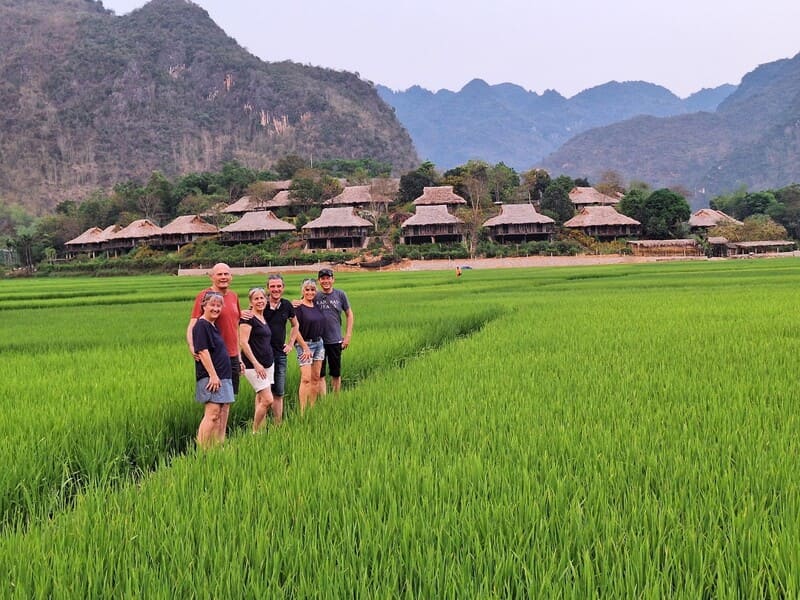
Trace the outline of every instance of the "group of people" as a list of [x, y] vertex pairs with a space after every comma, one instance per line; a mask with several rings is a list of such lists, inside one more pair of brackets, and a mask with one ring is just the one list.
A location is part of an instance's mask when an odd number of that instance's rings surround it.
[[[186, 333], [189, 349], [195, 360], [195, 399], [204, 405], [204, 414], [197, 432], [197, 444], [204, 448], [223, 442], [226, 435], [229, 409], [238, 392], [241, 373], [255, 390], [254, 433], [262, 429], [271, 410], [275, 424], [281, 424], [283, 417], [287, 362], [287, 355], [295, 349], [300, 370], [299, 407], [302, 414], [327, 392], [326, 375], [330, 376], [332, 390], [337, 393], [341, 387], [341, 352], [349, 346], [354, 322], [353, 312], [345, 292], [334, 287], [334, 272], [327, 268], [320, 269], [317, 279], [303, 279], [300, 300], [290, 301], [284, 298], [285, 283], [281, 274], [269, 274], [265, 288], [254, 287], [248, 292], [249, 307], [242, 311], [237, 294], [231, 290], [232, 274], [228, 265], [220, 262], [210, 270], [211, 286], [197, 294]], [[345, 327], [342, 333], [342, 316]]]

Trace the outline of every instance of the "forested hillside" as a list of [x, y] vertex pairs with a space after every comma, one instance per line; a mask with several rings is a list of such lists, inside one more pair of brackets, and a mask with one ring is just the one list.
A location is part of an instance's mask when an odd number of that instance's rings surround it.
[[303, 66], [290, 62], [266, 63], [250, 54], [222, 31], [199, 6], [185, 0], [154, 0], [126, 16], [116, 16], [94, 0], [0, 0], [0, 198], [40, 211], [52, 208], [61, 199], [80, 199], [93, 190], [130, 178], [146, 179], [154, 170], [169, 176], [218, 168], [229, 159], [258, 170], [291, 153], [316, 159], [368, 158], [392, 164], [398, 171], [414, 167], [418, 161], [412, 140], [370, 84], [349, 73]]

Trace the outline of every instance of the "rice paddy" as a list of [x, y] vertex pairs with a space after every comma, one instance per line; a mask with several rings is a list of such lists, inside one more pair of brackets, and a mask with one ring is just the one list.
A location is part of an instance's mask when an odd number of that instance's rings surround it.
[[[4, 381], [0, 485], [0, 596], [24, 598], [125, 597], [649, 597], [796, 597], [800, 592], [800, 471], [796, 468], [800, 434], [796, 379], [800, 365], [799, 262], [784, 259], [487, 271], [399, 273], [338, 274], [336, 284], [347, 291], [357, 317], [352, 344], [344, 353], [344, 391], [325, 398], [302, 419], [292, 409], [284, 426], [250, 435], [253, 394], [245, 382], [232, 410], [229, 438], [223, 448], [199, 453], [192, 442], [203, 410], [193, 402], [193, 366], [183, 337], [193, 297], [208, 281], [203, 278], [150, 277], [0, 281], [0, 380]], [[291, 354], [286, 401], [296, 403], [298, 370]], [[234, 277], [240, 296], [264, 276]], [[300, 275], [287, 277], [287, 296], [296, 297]]]

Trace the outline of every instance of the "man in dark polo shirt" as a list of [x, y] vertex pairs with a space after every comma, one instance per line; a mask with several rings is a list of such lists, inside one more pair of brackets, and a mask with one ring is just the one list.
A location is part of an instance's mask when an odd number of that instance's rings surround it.
[[274, 382], [271, 387], [273, 398], [272, 411], [275, 424], [281, 424], [283, 413], [283, 400], [285, 392], [285, 387], [287, 363], [287, 354], [293, 349], [286, 343], [287, 335], [286, 322], [291, 324], [291, 333], [296, 331], [297, 339], [301, 340], [299, 329], [299, 323], [296, 317], [294, 308], [291, 302], [283, 297], [285, 286], [284, 280], [280, 274], [270, 274], [267, 279], [268, 301], [264, 311], [264, 317], [271, 330], [271, 337], [274, 354]]

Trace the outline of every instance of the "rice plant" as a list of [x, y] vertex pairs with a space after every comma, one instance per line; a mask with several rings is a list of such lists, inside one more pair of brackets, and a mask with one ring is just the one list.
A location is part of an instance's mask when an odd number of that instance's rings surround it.
[[[6, 525], [0, 538], [0, 566], [6, 574], [2, 595], [22, 597], [341, 597], [796, 597], [800, 591], [800, 476], [796, 468], [799, 420], [796, 390], [800, 336], [795, 307], [800, 266], [791, 260], [469, 272], [457, 282], [450, 273], [340, 274], [336, 283], [349, 293], [357, 315], [353, 346], [345, 352], [345, 390], [263, 435], [250, 435], [243, 424], [251, 410], [246, 394], [237, 401], [239, 427], [221, 450], [197, 452], [190, 441], [200, 413], [191, 401], [191, 365], [181, 337], [192, 295], [204, 282], [145, 278], [139, 288], [151, 300], [96, 306], [98, 331], [89, 334], [73, 324], [76, 313], [88, 323], [93, 303], [70, 307], [54, 292], [52, 305], [25, 310], [0, 304], [0, 314], [29, 336], [0, 343], [2, 379], [12, 381], [3, 412], [4, 510]], [[136, 281], [108, 279], [107, 285], [127, 285], [135, 297]], [[237, 290], [261, 279], [254, 277], [234, 281]]]

